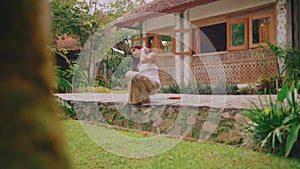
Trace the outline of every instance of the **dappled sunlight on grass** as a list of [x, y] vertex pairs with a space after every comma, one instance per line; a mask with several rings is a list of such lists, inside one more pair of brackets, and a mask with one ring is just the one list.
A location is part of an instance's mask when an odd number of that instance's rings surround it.
[[[122, 157], [106, 151], [100, 147], [89, 138], [87, 134], [83, 131], [79, 121], [71, 120], [67, 119], [62, 121], [66, 134], [66, 144], [67, 150], [76, 168], [80, 169], [97, 168], [188, 168], [229, 168], [227, 169], [236, 168], [251, 168], [255, 169], [260, 168], [300, 168], [300, 161], [295, 159], [288, 159], [254, 151], [247, 149], [232, 147], [227, 145], [213, 144], [202, 144], [195, 142], [182, 142], [180, 143], [172, 149], [154, 157], [138, 159]], [[140, 132], [134, 133], [136, 132], [118, 131], [120, 133], [133, 138], [142, 138], [142, 134]], [[98, 126], [89, 126], [95, 129], [100, 130]]]

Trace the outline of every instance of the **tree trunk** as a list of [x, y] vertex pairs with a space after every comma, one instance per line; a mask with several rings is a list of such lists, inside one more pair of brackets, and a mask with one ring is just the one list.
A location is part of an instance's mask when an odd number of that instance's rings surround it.
[[8, 1], [1, 1], [0, 10], [1, 25], [0, 38], [0, 54], [1, 58], [0, 65], [1, 74], [0, 87], [0, 100], [1, 104], [0, 111], [1, 116], [0, 121], [0, 149], [1, 157], [0, 168], [6, 169], [17, 168], [49, 168], [53, 169], [58, 168], [70, 168], [70, 164], [66, 156], [61, 137], [62, 131], [57, 117], [58, 109], [51, 91], [54, 85], [54, 73], [50, 55], [46, 47], [48, 43], [49, 34], [48, 1], [44, 0], [28, 0]]

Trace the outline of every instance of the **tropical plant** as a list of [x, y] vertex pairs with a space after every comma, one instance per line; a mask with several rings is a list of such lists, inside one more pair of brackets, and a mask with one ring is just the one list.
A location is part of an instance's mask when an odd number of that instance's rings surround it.
[[260, 95], [258, 95], [260, 102], [260, 107], [252, 103], [253, 108], [244, 111], [242, 115], [248, 118], [254, 123], [246, 125], [246, 129], [252, 133], [254, 138], [254, 141], [260, 144], [261, 148], [266, 148], [270, 152], [272, 152], [287, 156], [291, 153], [293, 155], [300, 155], [299, 151], [300, 137], [299, 133], [300, 127], [300, 106], [299, 99], [295, 90], [299, 90], [300, 86], [300, 80], [296, 85], [292, 84], [289, 88], [289, 84], [285, 84], [282, 89], [277, 91], [277, 98], [276, 103], [272, 101], [271, 97], [267, 101], [267, 107], [263, 104], [261, 100]]
[[278, 58], [279, 59], [284, 59], [284, 63], [282, 67], [282, 70], [283, 71], [279, 72], [280, 77], [284, 75], [285, 79], [284, 80], [289, 83], [294, 83], [300, 80], [300, 51], [293, 48], [288, 48], [286, 49], [280, 46], [272, 44], [273, 43], [267, 42], [267, 43], [271, 50]]
[[70, 81], [66, 78], [67, 74], [67, 72], [63, 70], [60, 69], [60, 66], [55, 66], [56, 76], [57, 77], [56, 84], [55, 83], [56, 90], [60, 89], [62, 91], [68, 91], [72, 89], [72, 85]]

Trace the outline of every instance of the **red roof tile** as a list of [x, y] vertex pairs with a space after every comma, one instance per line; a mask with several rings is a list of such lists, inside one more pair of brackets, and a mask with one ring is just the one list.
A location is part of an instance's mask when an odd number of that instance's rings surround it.
[[72, 37], [65, 34], [61, 36], [58, 36], [57, 43], [57, 44], [56, 48], [59, 49], [75, 50], [80, 50], [80, 46], [77, 40], [73, 38]]
[[180, 11], [197, 6], [198, 6], [217, 1], [219, 0], [154, 0], [144, 6], [124, 15], [116, 20], [113, 24], [119, 26], [127, 23], [130, 22], [136, 21], [142, 18], [151, 16], [151, 15], [159, 13], [170, 13]]

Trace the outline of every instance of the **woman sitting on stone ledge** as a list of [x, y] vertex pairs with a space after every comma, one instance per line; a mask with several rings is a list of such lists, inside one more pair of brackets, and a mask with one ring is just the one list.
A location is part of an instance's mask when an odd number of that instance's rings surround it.
[[137, 65], [137, 70], [139, 71], [130, 71], [125, 74], [125, 78], [127, 83], [128, 83], [129, 94], [129, 98], [128, 103], [131, 104], [139, 104], [150, 103], [150, 95], [152, 95], [158, 92], [160, 88], [160, 81], [158, 72], [158, 68], [155, 63], [157, 57], [156, 53], [152, 52], [147, 48], [140, 45], [133, 45], [130, 49], [131, 54], [133, 58], [136, 58], [140, 60], [138, 64]]

